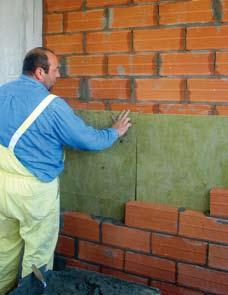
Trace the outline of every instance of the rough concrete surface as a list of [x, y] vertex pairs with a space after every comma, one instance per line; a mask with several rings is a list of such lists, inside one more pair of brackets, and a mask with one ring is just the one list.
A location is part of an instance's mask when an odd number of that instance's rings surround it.
[[[159, 295], [160, 293], [157, 289], [138, 284], [125, 281], [101, 274], [85, 270], [73, 269], [69, 269], [61, 271], [54, 271], [50, 273], [47, 279], [47, 286], [44, 290], [43, 295], [108, 295]], [[37, 295], [37, 291], [31, 291], [30, 287], [30, 292], [26, 294], [26, 291], [20, 292], [12, 292], [13, 295], [27, 294], [32, 295]]]

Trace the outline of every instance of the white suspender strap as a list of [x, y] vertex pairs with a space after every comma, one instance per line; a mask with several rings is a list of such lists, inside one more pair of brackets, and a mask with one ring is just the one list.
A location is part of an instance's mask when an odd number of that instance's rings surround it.
[[43, 111], [51, 102], [51, 101], [58, 96], [51, 94], [50, 94], [44, 98], [41, 102], [34, 110], [29, 116], [16, 131], [13, 135], [10, 141], [8, 148], [12, 151], [14, 151], [15, 146], [20, 138], [24, 133], [30, 126], [38, 117]]

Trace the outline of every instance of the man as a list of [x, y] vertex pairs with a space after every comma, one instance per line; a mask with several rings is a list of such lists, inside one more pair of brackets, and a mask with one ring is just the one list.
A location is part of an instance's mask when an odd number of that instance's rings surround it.
[[96, 129], [85, 124], [62, 99], [49, 93], [50, 88], [55, 84], [56, 80], [60, 76], [58, 59], [51, 50], [43, 48], [35, 48], [26, 54], [23, 64], [23, 73], [19, 79], [8, 83], [0, 87], [0, 203], [0, 295], [6, 294], [15, 284], [18, 276], [18, 270], [22, 264], [21, 277], [25, 278], [31, 274], [34, 266], [43, 271], [52, 268], [53, 255], [58, 235], [59, 223], [59, 190], [58, 177], [64, 168], [63, 151], [64, 145], [83, 150], [102, 150], [109, 147], [121, 136], [126, 133], [131, 124], [127, 112], [123, 112], [111, 128], [101, 129]]

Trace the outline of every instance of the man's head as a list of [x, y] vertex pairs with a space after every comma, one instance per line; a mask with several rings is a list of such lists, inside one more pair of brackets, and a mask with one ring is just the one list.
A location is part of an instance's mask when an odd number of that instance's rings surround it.
[[36, 80], [37, 80], [43, 84], [49, 89], [55, 84], [57, 78], [60, 77], [58, 60], [54, 52], [46, 48], [41, 47], [37, 47], [29, 51], [26, 55], [23, 62], [23, 65], [22, 74], [31, 76]]

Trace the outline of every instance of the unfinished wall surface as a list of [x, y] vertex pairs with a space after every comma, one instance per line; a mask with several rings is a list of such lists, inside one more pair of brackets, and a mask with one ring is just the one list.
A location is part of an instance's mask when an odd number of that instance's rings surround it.
[[[228, 153], [227, 149], [228, 143], [228, 118], [223, 116], [199, 116], [175, 115], [156, 115], [131, 113], [133, 126], [128, 133], [111, 148], [102, 152], [82, 152], [70, 150], [66, 151], [65, 169], [61, 177], [61, 200], [62, 208], [68, 210], [78, 210], [92, 214], [120, 218], [124, 216], [124, 203], [129, 200], [144, 200], [204, 211], [209, 210], [209, 190], [213, 187], [226, 187], [228, 183]], [[117, 113], [98, 111], [83, 111], [78, 112], [87, 123], [98, 127], [110, 125], [112, 121], [111, 117]]]
[[[90, 0], [64, 1], [44, 0], [44, 45], [54, 50], [60, 58], [62, 76], [52, 91], [63, 97], [75, 109], [115, 111], [128, 108], [135, 112], [150, 113], [148, 117], [139, 115], [126, 143], [116, 146], [107, 152], [91, 154], [68, 152], [66, 160], [66, 168], [62, 180], [63, 208], [73, 208], [97, 214], [119, 217], [123, 216], [123, 205], [125, 201], [133, 199], [152, 200], [195, 209], [205, 210], [209, 209], [208, 192], [212, 186], [227, 186], [226, 121], [211, 115], [228, 115], [228, 73], [227, 69], [228, 51], [227, 35], [228, 31], [228, 8], [227, 1], [219, 0], [170, 1], [164, 0], [110, 0], [100, 1]], [[97, 118], [91, 112], [87, 116], [92, 123], [98, 120], [103, 121], [102, 117]], [[182, 114], [195, 116], [190, 118], [166, 116], [171, 114], [175, 115]], [[196, 115], [205, 115], [206, 119], [196, 117]], [[164, 117], [153, 117], [154, 113]]]
[[[118, 111], [127, 108], [140, 113], [132, 115], [134, 126], [124, 139], [106, 152], [89, 154], [68, 150], [65, 171], [61, 178], [62, 208], [121, 218], [123, 214], [124, 203], [129, 200], [126, 206], [125, 224], [113, 223], [104, 218], [93, 218], [85, 213], [64, 213], [64, 226], [57, 250], [68, 265], [91, 269], [146, 284], [159, 287], [165, 295], [190, 295], [215, 294], [224, 295], [228, 293], [227, 242], [227, 220], [205, 215], [198, 211], [177, 209], [183, 207], [200, 210], [209, 210], [209, 188], [216, 186], [227, 187], [227, 118], [219, 115], [228, 115], [228, 41], [228, 2], [224, 0], [124, 0], [44, 0], [44, 45], [54, 50], [60, 58], [62, 76], [52, 91], [63, 97], [75, 109], [110, 111], [97, 114], [90, 112], [82, 115], [97, 127], [111, 124], [111, 111]], [[224, 203], [222, 198], [210, 208], [214, 212], [218, 212], [218, 205]], [[153, 204], [143, 203], [152, 199]]]
[[228, 2], [224, 0], [174, 0], [170, 1], [164, 0], [73, 0], [65, 1], [44, 0], [44, 45], [54, 50], [59, 56], [63, 65], [62, 70], [63, 78], [59, 80], [55, 88], [55, 93], [64, 96], [74, 108], [117, 110], [127, 108], [144, 112], [168, 114], [228, 114], [228, 69], [227, 65], [228, 55]]
[[[84, 152], [66, 149], [65, 169], [61, 177], [61, 208], [67, 210], [78, 210], [97, 215], [110, 216], [118, 218], [122, 218], [123, 214], [123, 208], [126, 201], [135, 199], [136, 165], [136, 129], [132, 129], [128, 134], [117, 143], [114, 147], [102, 152]], [[101, 127], [110, 126], [112, 120], [110, 112], [93, 112], [81, 111], [79, 113], [87, 123], [97, 127]]]
[[56, 251], [60, 259], [68, 266], [88, 269], [118, 277], [123, 279], [157, 287], [161, 290], [163, 295], [192, 295], [215, 294], [224, 295], [228, 294], [228, 190], [215, 189], [211, 190], [211, 208], [217, 217], [205, 215], [201, 212], [190, 210], [179, 210], [175, 207], [139, 201], [131, 201], [126, 204], [125, 223], [116, 222], [105, 219], [92, 218], [88, 214], [77, 212], [65, 212], [63, 226]]

